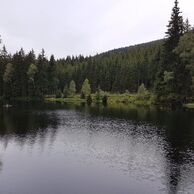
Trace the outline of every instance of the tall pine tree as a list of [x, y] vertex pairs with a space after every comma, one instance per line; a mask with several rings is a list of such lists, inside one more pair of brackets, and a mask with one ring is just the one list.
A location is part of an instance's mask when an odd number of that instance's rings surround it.
[[[162, 58], [157, 76], [156, 81], [156, 87], [157, 101], [160, 103], [165, 103], [165, 104], [174, 106], [181, 105], [184, 103], [185, 99], [189, 92], [190, 83], [190, 77], [189, 73], [186, 69], [184, 64], [182, 64], [180, 59], [178, 55], [174, 51], [176, 47], [177, 47], [181, 36], [183, 35], [184, 31], [184, 25], [183, 18], [181, 15], [180, 9], [178, 5], [178, 0], [175, 0], [175, 4], [172, 11], [171, 20], [169, 21], [168, 28], [166, 33], [166, 37], [165, 42], [163, 46]], [[171, 79], [166, 79], [166, 75], [171, 75]]]
[[56, 64], [55, 60], [54, 55], [51, 55], [50, 60], [48, 64], [48, 73], [47, 71], [48, 77], [48, 93], [51, 94], [55, 94], [55, 93], [57, 90], [57, 86], [59, 81], [58, 81], [56, 73]]

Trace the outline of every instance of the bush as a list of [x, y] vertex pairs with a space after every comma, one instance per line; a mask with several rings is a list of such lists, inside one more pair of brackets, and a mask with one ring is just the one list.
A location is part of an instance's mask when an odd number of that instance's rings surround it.
[[68, 91], [68, 86], [66, 84], [63, 90], [63, 97], [66, 98], [68, 97], [69, 89]]
[[104, 93], [100, 88], [100, 86], [99, 86], [96, 92], [95, 97], [96, 103], [98, 104], [102, 102], [103, 95]]
[[144, 84], [141, 84], [138, 89], [137, 98], [139, 100], [149, 100], [150, 96], [150, 95], [146, 88]]

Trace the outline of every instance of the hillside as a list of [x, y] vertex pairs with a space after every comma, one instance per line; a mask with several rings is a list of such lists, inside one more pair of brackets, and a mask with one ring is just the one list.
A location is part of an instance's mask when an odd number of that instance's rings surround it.
[[111, 54], [118, 54], [125, 53], [125, 54], [132, 51], [133, 50], [137, 48], [148, 48], [157, 44], [162, 44], [164, 41], [164, 39], [158, 39], [160, 40], [156, 40], [152, 41], [139, 44], [137, 44], [125, 47], [118, 48], [110, 50], [106, 52], [99, 54], [101, 55], [105, 55], [110, 53]]
[[163, 41], [159, 40], [150, 42], [128, 47], [116, 49], [99, 54], [93, 57], [88, 57], [84, 58], [81, 56], [74, 58], [68, 57], [65, 59], [58, 60], [57, 65], [60, 82], [61, 90], [64, 86], [64, 83], [68, 83], [72, 80], [76, 81], [77, 89], [79, 92], [83, 82], [87, 77], [90, 81], [92, 91], [96, 91], [99, 86], [103, 91], [120, 92], [125, 92], [126, 89], [132, 92], [136, 92], [138, 87], [143, 82], [148, 89], [152, 88], [155, 77], [160, 59], [161, 46]]

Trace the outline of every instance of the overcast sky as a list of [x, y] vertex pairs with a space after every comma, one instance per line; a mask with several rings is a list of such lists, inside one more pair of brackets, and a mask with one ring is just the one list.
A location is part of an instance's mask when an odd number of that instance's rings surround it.
[[[91, 55], [112, 49], [163, 38], [170, 16], [172, 8], [174, 4], [174, 0], [89, 0], [0, 0], [0, 31], [3, 41], [9, 51], [14, 52], [22, 47], [27, 51], [34, 49], [38, 54], [43, 47], [48, 55], [53, 54], [57, 57], [64, 57], [68, 55], [79, 55], [77, 54]], [[194, 24], [194, 4], [193, 0], [180, 0], [180, 6], [185, 18], [188, 17], [191, 23]]]

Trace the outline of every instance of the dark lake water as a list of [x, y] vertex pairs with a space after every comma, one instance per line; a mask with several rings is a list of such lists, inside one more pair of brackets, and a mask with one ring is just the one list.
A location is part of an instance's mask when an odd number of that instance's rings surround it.
[[194, 112], [190, 111], [180, 111], [174, 112], [158, 111], [153, 108], [131, 108], [131, 109], [100, 107], [88, 107], [47, 104], [43, 105], [28, 105], [22, 106], [18, 105], [11, 108], [0, 108], [0, 194], [151, 194], [166, 193], [170, 194], [181, 193], [194, 193]]

